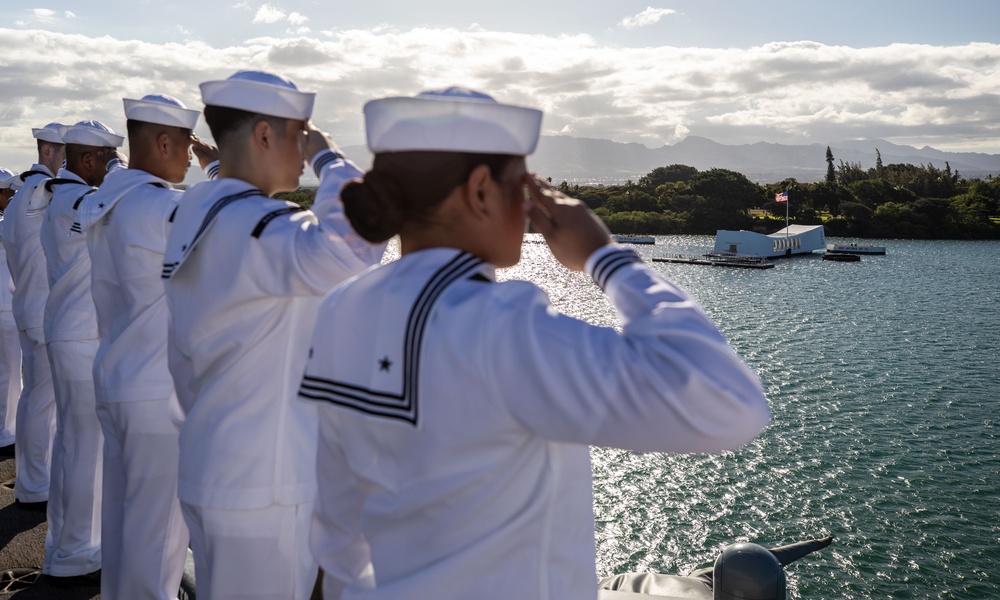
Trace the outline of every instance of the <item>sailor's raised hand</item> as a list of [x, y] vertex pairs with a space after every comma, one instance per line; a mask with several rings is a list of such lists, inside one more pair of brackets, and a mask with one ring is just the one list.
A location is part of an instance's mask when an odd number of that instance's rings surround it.
[[218, 148], [204, 141], [196, 135], [192, 133], [191, 138], [191, 151], [197, 159], [202, 169], [204, 169], [213, 162], [219, 160], [219, 152]]
[[612, 242], [610, 232], [601, 220], [582, 202], [564, 194], [534, 174], [525, 175], [523, 183], [527, 188], [531, 197], [531, 203], [528, 214], [533, 226], [542, 234], [556, 259], [567, 268], [576, 271], [582, 271], [587, 260], [593, 252]]
[[336, 144], [330, 135], [316, 127], [311, 121], [307, 121], [305, 130], [306, 136], [304, 151], [304, 157], [307, 162], [311, 162], [314, 157], [320, 152], [324, 150], [329, 149], [335, 152], [340, 152]]

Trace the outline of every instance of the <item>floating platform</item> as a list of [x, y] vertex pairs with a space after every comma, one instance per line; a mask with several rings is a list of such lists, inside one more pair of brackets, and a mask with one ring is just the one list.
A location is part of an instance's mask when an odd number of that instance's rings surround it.
[[755, 257], [733, 256], [705, 255], [701, 257], [677, 255], [676, 256], [658, 257], [651, 258], [653, 261], [658, 262], [681, 264], [688, 264], [712, 266], [737, 268], [760, 269], [767, 269], [774, 268], [775, 265], [767, 260]]
[[830, 253], [840, 253], [874, 255], [886, 255], [886, 247], [882, 246], [866, 246], [850, 244], [827, 244], [826, 251]]
[[851, 254], [840, 252], [834, 252], [834, 253], [823, 254], [822, 260], [826, 261], [841, 262], [859, 262], [861, 259], [860, 255], [856, 254]]
[[655, 238], [651, 236], [638, 236], [614, 235], [613, 238], [617, 243], [632, 244], [638, 244], [651, 245], [655, 244]]

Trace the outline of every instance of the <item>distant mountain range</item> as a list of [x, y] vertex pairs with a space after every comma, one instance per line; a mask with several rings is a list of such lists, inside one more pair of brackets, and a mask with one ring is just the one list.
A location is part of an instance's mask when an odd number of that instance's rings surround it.
[[[537, 152], [528, 159], [529, 168], [556, 182], [566, 181], [581, 184], [616, 184], [630, 179], [634, 181], [657, 167], [675, 164], [689, 165], [701, 170], [724, 168], [739, 172], [756, 182], [769, 183], [794, 178], [801, 182], [822, 181], [826, 172], [826, 144], [792, 145], [765, 143], [724, 145], [702, 137], [690, 136], [676, 144], [653, 149], [637, 143], [623, 143], [602, 139], [577, 138], [569, 136], [542, 136]], [[884, 140], [858, 140], [830, 143], [836, 166], [841, 162], [860, 163], [863, 168], [875, 167], [877, 147], [885, 165], [900, 163], [917, 165], [930, 163], [943, 170], [946, 162], [964, 178], [983, 178], [989, 174], [1000, 176], [1000, 154], [944, 152], [927, 146], [919, 149], [891, 143]], [[342, 150], [366, 170], [371, 165], [371, 156], [365, 146], [349, 146]]]

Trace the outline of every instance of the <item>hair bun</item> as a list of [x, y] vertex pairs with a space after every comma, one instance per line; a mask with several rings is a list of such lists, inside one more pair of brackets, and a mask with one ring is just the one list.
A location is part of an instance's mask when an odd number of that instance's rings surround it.
[[346, 216], [354, 230], [363, 238], [372, 243], [381, 243], [398, 234], [402, 228], [404, 215], [401, 204], [404, 192], [396, 182], [377, 171], [369, 171], [362, 180], [354, 180], [345, 185], [341, 193], [341, 198]]

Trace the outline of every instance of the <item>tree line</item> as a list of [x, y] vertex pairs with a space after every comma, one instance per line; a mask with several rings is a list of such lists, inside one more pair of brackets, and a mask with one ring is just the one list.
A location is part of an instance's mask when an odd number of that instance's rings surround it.
[[[571, 185], [564, 181], [557, 187], [567, 194], [583, 201], [603, 219], [613, 233], [658, 235], [681, 234], [714, 234], [718, 229], [749, 230], [770, 233], [784, 227], [786, 204], [774, 202], [776, 194], [788, 192], [788, 212], [791, 224], [824, 225], [827, 236], [921, 239], [1000, 239], [1000, 177], [966, 180], [946, 162], [943, 169], [931, 165], [884, 164], [876, 150], [876, 166], [865, 170], [859, 163], [835, 163], [828, 147], [826, 180], [814, 183], [802, 183], [792, 178], [769, 184], [756, 184], [739, 172], [718, 168], [702, 171], [690, 166], [677, 164], [655, 168], [635, 182], [606, 186]], [[303, 189], [277, 196], [309, 207], [316, 190]]]
[[769, 184], [756, 184], [740, 173], [719, 168], [702, 171], [690, 166], [677, 164], [656, 168], [636, 181], [607, 187], [560, 184], [560, 190], [587, 203], [615, 233], [646, 234], [714, 234], [718, 229], [757, 230], [768, 234], [784, 226], [786, 204], [775, 202], [776, 195], [786, 191], [789, 199], [787, 206], [791, 224], [823, 224], [828, 236], [925, 239], [1000, 239], [1000, 178], [965, 180], [946, 163], [943, 170], [931, 165], [883, 164], [878, 153], [875, 168], [863, 169], [858, 162], [835, 165], [828, 149], [826, 180], [814, 183], [802, 183], [792, 178]]

